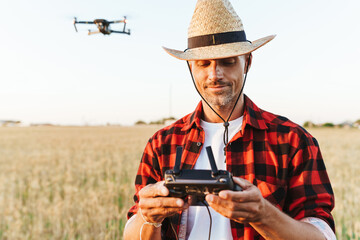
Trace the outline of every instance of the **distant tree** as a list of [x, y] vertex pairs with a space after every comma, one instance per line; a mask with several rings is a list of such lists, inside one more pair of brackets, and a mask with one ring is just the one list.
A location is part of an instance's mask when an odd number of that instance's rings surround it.
[[309, 121], [305, 121], [307, 122], [304, 122], [303, 126], [304, 128], [315, 127], [316, 126], [313, 122]]
[[146, 125], [146, 122], [145, 122], [141, 120], [138, 121], [134, 124], [137, 125]]
[[322, 124], [322, 127], [332, 127], [336, 126], [332, 123], [329, 122]]
[[360, 119], [358, 119], [358, 120], [353, 123], [355, 123], [359, 125], [360, 125]]
[[163, 122], [170, 120], [176, 120], [176, 118], [172, 116], [170, 117], [162, 119], [165, 121]]
[[164, 124], [163, 120], [158, 120], [156, 121], [152, 121], [148, 124], [153, 125], [160, 125]]
[[162, 125], [166, 123], [166, 121], [172, 121], [177, 119], [174, 117], [166, 117], [168, 118], [163, 118], [159, 120], [153, 121], [152, 121], [148, 124], [153, 125]]

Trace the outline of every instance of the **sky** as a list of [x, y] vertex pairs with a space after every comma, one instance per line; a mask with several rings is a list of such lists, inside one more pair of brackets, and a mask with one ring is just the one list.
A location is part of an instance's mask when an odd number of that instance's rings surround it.
[[[24, 124], [37, 123], [47, 123], [67, 125], [84, 125], [113, 124], [130, 125], [139, 120], [148, 122], [171, 116], [179, 118], [193, 111], [200, 99], [194, 88], [185, 62], [176, 59], [164, 52], [161, 46], [182, 50], [187, 48], [187, 30], [196, 2], [195, 0], [117, 0], [86, 1], [54, 0], [50, 1], [40, 0], [0, 0], [0, 120], [21, 120]], [[330, 122], [338, 123], [360, 119], [360, 75], [358, 70], [360, 66], [360, 13], [360, 1], [356, 0], [271, 0], [230, 0], [243, 22], [247, 38], [252, 41], [273, 34], [277, 35], [275, 39], [253, 53], [253, 61], [244, 91], [260, 108], [284, 116], [300, 124], [308, 120], [318, 123]], [[126, 15], [131, 35], [117, 34], [106, 36], [101, 34], [88, 36], [87, 31], [91, 26], [79, 25], [77, 34], [72, 24], [74, 16], [79, 20], [93, 20], [100, 17], [109, 20], [120, 19]], [[122, 29], [122, 25], [112, 25], [112, 29]]]

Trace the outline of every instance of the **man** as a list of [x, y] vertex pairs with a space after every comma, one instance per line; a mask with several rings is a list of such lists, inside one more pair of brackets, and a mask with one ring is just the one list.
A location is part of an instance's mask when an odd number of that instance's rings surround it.
[[187, 51], [181, 51], [165, 48], [168, 53], [180, 59], [187, 61], [195, 87], [202, 99], [195, 111], [156, 133], [149, 141], [145, 149], [136, 178], [135, 204], [128, 213], [129, 220], [124, 231], [124, 239], [207, 239], [210, 226], [207, 210], [204, 206], [191, 206], [179, 198], [169, 197], [169, 192], [163, 181], [164, 172], [174, 167], [176, 147], [183, 146], [182, 169], [211, 169], [204, 148], [211, 145], [219, 169], [226, 169], [233, 174], [235, 183], [242, 187], [243, 191], [222, 191], [217, 195], [208, 194], [205, 199], [209, 205], [212, 218], [211, 239], [335, 239], [334, 230], [334, 222], [330, 212], [334, 206], [334, 197], [317, 142], [309, 133], [287, 119], [259, 109], [249, 98], [242, 93], [248, 71], [251, 65], [251, 52], [275, 38], [270, 36], [251, 42], [247, 41], [241, 21], [228, 0], [198, 0], [189, 29]]

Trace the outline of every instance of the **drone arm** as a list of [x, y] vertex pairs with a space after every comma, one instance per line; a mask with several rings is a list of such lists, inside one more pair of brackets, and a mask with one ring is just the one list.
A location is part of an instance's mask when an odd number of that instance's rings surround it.
[[126, 34], [130, 35], [130, 31], [128, 29], [128, 32], [122, 31], [118, 31], [110, 30], [111, 33], [119, 33]]
[[125, 15], [124, 18], [121, 20], [110, 21], [109, 23], [111, 24], [112, 23], [124, 23], [126, 26], [127, 21], [127, 17]]
[[126, 19], [122, 19], [124, 20], [109, 21], [110, 24], [115, 23], [124, 23], [125, 22], [126, 24]]
[[77, 33], [78, 31], [76, 25], [77, 24], [94, 24], [94, 22], [84, 21], [77, 21], [77, 19], [78, 18], [74, 17], [74, 22], [73, 20], [74, 27]]
[[85, 24], [94, 24], [94, 22], [84, 21], [77, 21], [74, 23]]

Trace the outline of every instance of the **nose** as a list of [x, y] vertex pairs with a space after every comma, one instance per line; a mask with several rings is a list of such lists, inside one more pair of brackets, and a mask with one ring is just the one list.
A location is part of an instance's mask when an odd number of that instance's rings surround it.
[[223, 78], [223, 70], [220, 64], [215, 60], [213, 60], [210, 65], [209, 72], [209, 80], [216, 81], [217, 81]]

